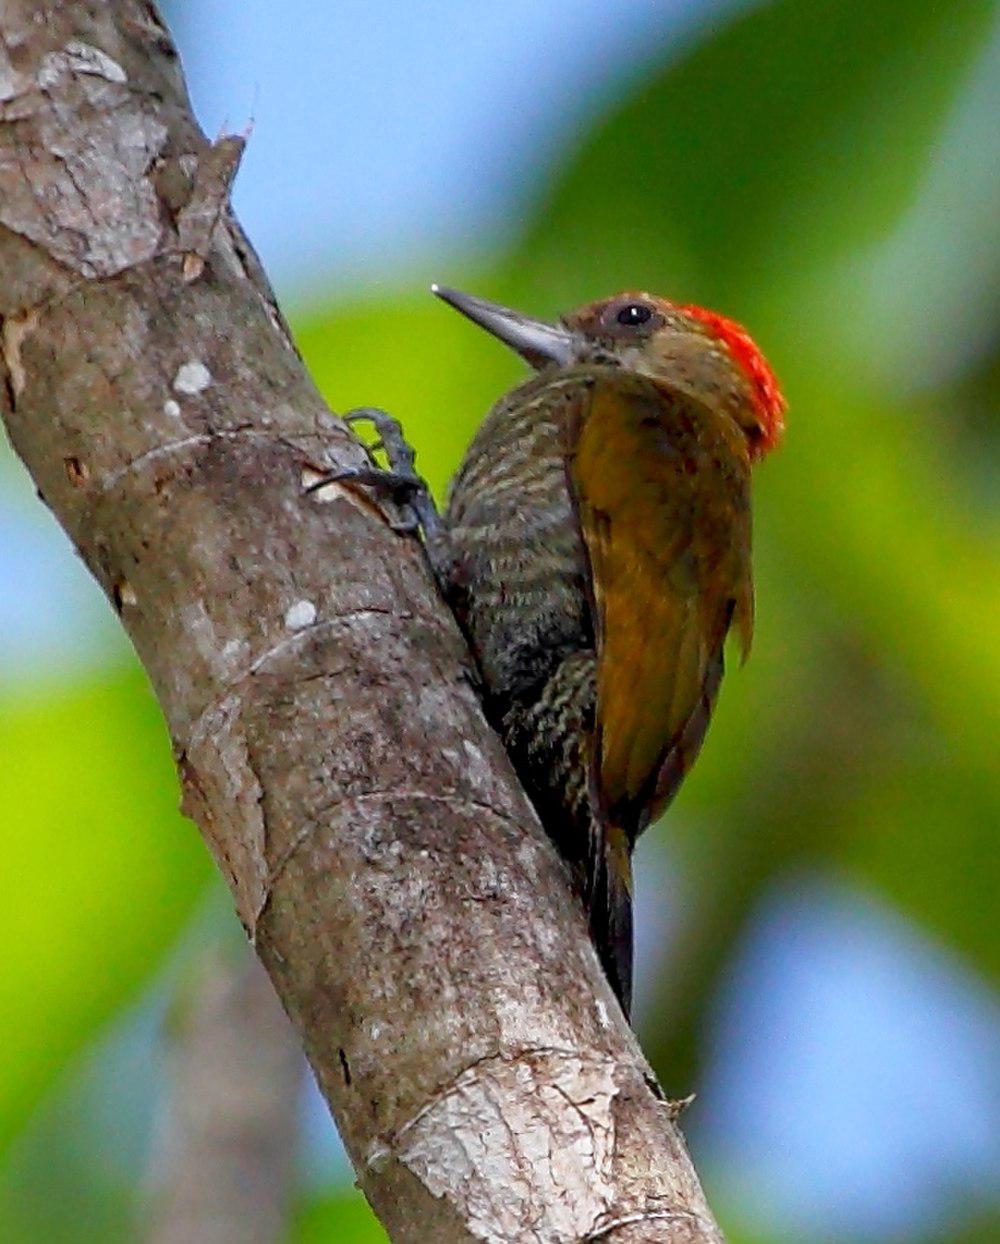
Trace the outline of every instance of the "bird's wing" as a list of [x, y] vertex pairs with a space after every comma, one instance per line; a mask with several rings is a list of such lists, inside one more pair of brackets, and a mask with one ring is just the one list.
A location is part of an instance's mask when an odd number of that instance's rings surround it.
[[605, 817], [634, 836], [670, 799], [701, 743], [722, 669], [722, 650], [730, 623], [735, 623], [747, 650], [753, 621], [750, 555], [749, 463], [742, 433], [731, 422], [689, 396], [624, 373], [596, 382], [572, 440], [569, 470], [590, 565], [598, 649], [598, 689], [594, 773], [597, 801]]

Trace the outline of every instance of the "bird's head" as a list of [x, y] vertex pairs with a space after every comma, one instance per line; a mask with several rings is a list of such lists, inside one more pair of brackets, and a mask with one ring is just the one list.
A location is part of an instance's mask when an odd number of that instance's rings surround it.
[[589, 364], [621, 367], [670, 388], [686, 392], [729, 414], [746, 434], [752, 458], [760, 457], [779, 442], [784, 428], [785, 402], [773, 371], [747, 331], [733, 320], [694, 305], [680, 304], [642, 292], [627, 292], [587, 304], [553, 323], [528, 317], [505, 307], [445, 287], [432, 286], [437, 295], [518, 352], [535, 368]]

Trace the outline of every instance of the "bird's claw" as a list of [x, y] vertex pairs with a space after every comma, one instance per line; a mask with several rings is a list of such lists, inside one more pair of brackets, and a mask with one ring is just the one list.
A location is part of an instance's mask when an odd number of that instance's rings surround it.
[[385, 454], [391, 472], [401, 477], [412, 477], [426, 491], [427, 485], [415, 471], [415, 452], [406, 439], [399, 421], [383, 409], [372, 407], [359, 407], [347, 412], [343, 417], [345, 422], [351, 425], [357, 422], [371, 422], [380, 438], [369, 448], [370, 452], [381, 449]]
[[382, 499], [390, 501], [399, 513], [399, 517], [384, 516], [392, 530], [400, 534], [418, 534], [421, 525], [420, 520], [411, 503], [413, 496], [426, 486], [419, 477], [406, 475], [372, 466], [357, 468], [346, 468], [325, 473], [306, 487], [306, 493], [313, 493], [330, 484], [337, 483], [359, 484], [372, 489]]
[[[343, 416], [345, 423], [371, 422], [379, 438], [373, 445], [366, 446], [371, 465], [363, 467], [341, 469], [327, 473], [310, 484], [306, 491], [313, 492], [328, 484], [337, 482], [357, 484], [371, 489], [379, 499], [390, 502], [398, 515], [385, 515], [392, 530], [401, 534], [417, 534], [422, 531], [429, 556], [435, 561], [436, 550], [444, 539], [440, 518], [426, 481], [415, 471], [415, 452], [406, 440], [399, 422], [387, 412], [378, 408], [364, 407], [351, 410]], [[382, 468], [372, 456], [379, 450], [384, 451], [389, 468]]]
[[344, 468], [325, 473], [310, 483], [305, 490], [309, 494], [333, 483], [353, 483], [372, 488], [384, 498], [398, 505], [406, 504], [426, 486], [420, 477], [380, 468], [373, 465], [369, 467]]

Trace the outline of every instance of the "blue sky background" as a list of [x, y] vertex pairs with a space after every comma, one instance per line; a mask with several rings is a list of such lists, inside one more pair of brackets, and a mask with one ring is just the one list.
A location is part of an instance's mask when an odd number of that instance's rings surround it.
[[683, 32], [736, 5], [725, 0], [636, 0], [626, 5], [587, 0], [431, 0], [422, 4], [344, 2], [275, 4], [266, 0], [177, 0], [169, 6], [197, 113], [209, 135], [225, 126], [240, 131], [251, 117], [255, 129], [235, 194], [235, 204], [282, 294], [300, 298], [304, 288], [327, 293], [331, 283], [399, 281], [400, 267], [425, 270], [435, 256], [453, 257], [458, 250], [489, 251], [517, 230], [519, 207], [553, 158], [621, 85]]
[[[456, 255], [489, 251], [515, 234], [540, 170], [552, 163], [621, 84], [698, 22], [734, 6], [693, 0], [641, 0], [622, 6], [594, 0], [432, 0], [427, 4], [295, 3], [178, 0], [168, 6], [199, 115], [209, 133], [255, 125], [235, 196], [237, 208], [283, 299], [296, 303], [332, 291], [446, 277]], [[851, 883], [805, 878], [771, 893], [717, 1007], [711, 1070], [694, 1139], [768, 1228], [790, 1239], [906, 1239], [928, 1214], [944, 1218], [952, 1202], [984, 1198], [1000, 1177], [1000, 1018], [994, 998], [947, 954]], [[17, 468], [3, 462], [0, 476], [0, 680], [67, 676], [76, 667], [106, 661], [124, 646], [103, 602]], [[107, 1116], [132, 1081], [151, 1084], [156, 1008], [128, 1018], [93, 1065]], [[670, 954], [662, 865], [651, 856], [638, 875], [643, 960]], [[326, 1176], [336, 1148], [320, 1103], [308, 1096], [309, 1178]]]

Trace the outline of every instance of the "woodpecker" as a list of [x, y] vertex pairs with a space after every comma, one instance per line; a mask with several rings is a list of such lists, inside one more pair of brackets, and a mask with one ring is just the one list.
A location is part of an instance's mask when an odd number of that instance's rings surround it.
[[665, 810], [700, 749], [722, 678], [725, 640], [732, 628], [746, 657], [753, 630], [750, 469], [782, 436], [785, 403], [773, 372], [745, 329], [719, 314], [638, 291], [586, 304], [553, 324], [445, 287], [432, 287], [439, 297], [520, 354], [535, 369], [532, 377], [499, 399], [480, 426], [452, 482], [446, 511], [438, 516], [396, 421], [378, 410], [352, 414], [374, 420], [391, 469], [347, 473], [404, 503], [421, 528], [434, 572], [466, 635], [481, 677], [485, 708], [549, 834], [570, 868], [601, 964], [627, 1016], [632, 993], [632, 851], [640, 833]]

